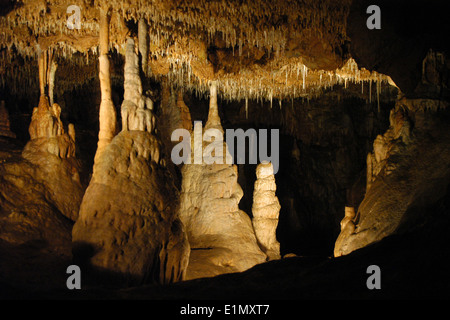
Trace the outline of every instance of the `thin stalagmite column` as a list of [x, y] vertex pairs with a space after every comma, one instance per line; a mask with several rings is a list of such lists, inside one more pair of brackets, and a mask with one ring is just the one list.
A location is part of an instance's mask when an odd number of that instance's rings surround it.
[[95, 158], [96, 159], [103, 150], [110, 142], [116, 133], [116, 113], [112, 99], [111, 92], [110, 69], [110, 64], [108, 56], [109, 46], [109, 22], [110, 18], [107, 10], [100, 8], [100, 29], [99, 36], [100, 40], [99, 71], [99, 76], [101, 91], [101, 101], [99, 113], [99, 137], [98, 146]]
[[53, 96], [54, 84], [56, 69], [57, 65], [54, 59], [53, 51], [51, 49], [47, 49], [47, 50], [40, 52], [38, 59], [40, 95], [42, 96], [46, 96], [50, 98], [50, 105], [54, 104], [53, 103]]
[[141, 59], [143, 73], [147, 76], [148, 62], [148, 49], [149, 45], [148, 40], [148, 29], [146, 21], [143, 17], [139, 20], [138, 27], [138, 42], [139, 50], [142, 60]]
[[54, 101], [54, 90], [55, 76], [57, 67], [57, 63], [53, 60], [50, 62], [49, 71], [48, 88], [48, 92], [50, 103], [50, 105], [53, 105]]
[[39, 54], [38, 61], [39, 78], [40, 94], [41, 96], [46, 95], [46, 73], [47, 75], [46, 69], [46, 65], [47, 55], [46, 51], [44, 51]]
[[216, 81], [212, 81], [210, 85], [210, 97], [209, 110], [207, 122], [205, 126], [205, 130], [212, 128], [218, 129], [222, 131], [223, 131], [223, 129], [221, 123], [218, 109], [217, 94], [217, 83]]

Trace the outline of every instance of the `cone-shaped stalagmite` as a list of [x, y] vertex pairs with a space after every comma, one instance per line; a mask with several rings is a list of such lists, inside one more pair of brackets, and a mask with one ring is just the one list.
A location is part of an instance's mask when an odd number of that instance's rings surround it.
[[[243, 271], [259, 263], [266, 261], [266, 255], [259, 249], [249, 215], [239, 209], [239, 202], [244, 194], [237, 180], [237, 167], [231, 163], [227, 145], [223, 141], [223, 131], [218, 113], [216, 84], [213, 82], [211, 86], [211, 95], [209, 116], [205, 129], [214, 129], [205, 132], [204, 138], [209, 137], [215, 139], [209, 144], [202, 144], [201, 138], [195, 133], [202, 130], [201, 122], [197, 122], [194, 128], [194, 140], [192, 144], [194, 150], [191, 154], [191, 164], [185, 164], [182, 168], [182, 186], [180, 210], [180, 217], [186, 228], [192, 251], [187, 273], [187, 279], [212, 276], [225, 273]], [[206, 164], [207, 149], [216, 142], [215, 152], [224, 151], [220, 157], [223, 163]], [[204, 153], [203, 162], [198, 162], [195, 148]]]
[[[95, 162], [93, 175], [89, 186], [86, 191], [80, 210], [80, 216], [73, 228], [74, 258], [82, 262], [88, 262], [98, 270], [105, 270], [123, 276], [129, 285], [153, 282], [167, 283], [183, 279], [189, 258], [190, 251], [183, 225], [177, 217], [178, 195], [171, 176], [160, 153], [161, 147], [160, 142], [154, 135], [155, 118], [151, 110], [152, 102], [142, 94], [141, 82], [139, 76], [139, 62], [133, 39], [128, 39], [126, 45], [124, 99], [122, 106], [123, 126], [122, 131], [106, 146]], [[94, 253], [92, 256], [86, 255], [86, 249]]]
[[141, 18], [139, 21], [138, 26], [138, 32], [139, 50], [142, 60], [142, 69], [143, 73], [147, 76], [148, 66], [148, 51], [149, 47], [148, 34], [148, 30], [147, 23], [145, 19]]

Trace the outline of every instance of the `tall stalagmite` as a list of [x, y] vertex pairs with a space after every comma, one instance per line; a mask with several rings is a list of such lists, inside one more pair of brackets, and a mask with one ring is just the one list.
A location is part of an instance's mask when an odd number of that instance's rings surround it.
[[272, 162], [258, 164], [256, 171], [257, 180], [255, 182], [253, 198], [253, 204], [252, 211], [253, 215], [252, 222], [258, 242], [260, 246], [270, 259], [280, 259], [280, 244], [276, 238], [276, 231], [278, 223], [279, 214], [281, 207], [278, 199], [275, 194], [276, 186]]
[[95, 159], [97, 159], [99, 155], [112, 139], [116, 133], [116, 113], [112, 99], [111, 92], [110, 64], [108, 56], [109, 46], [109, 20], [110, 22], [109, 8], [100, 7], [100, 18], [99, 23], [100, 27], [99, 36], [100, 41], [99, 46], [99, 75], [101, 91], [101, 100], [99, 112], [99, 139]]
[[[105, 270], [121, 276], [127, 285], [155, 282], [165, 283], [178, 281], [184, 278], [190, 251], [183, 225], [177, 217], [178, 195], [170, 173], [161, 154], [161, 143], [155, 135], [155, 118], [152, 111], [153, 102], [143, 95], [139, 73], [139, 60], [136, 53], [134, 40], [129, 38], [126, 44], [124, 98], [122, 106], [122, 130], [104, 149], [95, 162], [93, 175], [89, 186], [86, 191], [80, 210], [80, 216], [73, 228], [74, 258], [82, 262], [88, 262], [98, 270]], [[92, 256], [85, 255], [86, 249], [94, 253]]]
[[[266, 256], [259, 248], [249, 216], [239, 208], [239, 202], [244, 194], [237, 180], [237, 166], [232, 164], [227, 145], [223, 141], [223, 132], [218, 111], [216, 83], [212, 82], [211, 87], [210, 108], [207, 122], [204, 129], [212, 129], [216, 131], [205, 131], [204, 139], [214, 138], [219, 140], [209, 143], [201, 143], [202, 135], [195, 134], [203, 129], [200, 122], [196, 122], [194, 129], [194, 138], [191, 145], [194, 152], [191, 152], [191, 164], [185, 164], [182, 168], [182, 184], [180, 212], [180, 217], [187, 230], [189, 242], [192, 249], [187, 274], [187, 279], [206, 277], [226, 273], [243, 271], [259, 263], [266, 261]], [[223, 163], [217, 163], [207, 164], [206, 161], [198, 162], [199, 152], [207, 156], [207, 148], [215, 144], [215, 152], [223, 151], [222, 155], [216, 154], [212, 157], [220, 157]]]

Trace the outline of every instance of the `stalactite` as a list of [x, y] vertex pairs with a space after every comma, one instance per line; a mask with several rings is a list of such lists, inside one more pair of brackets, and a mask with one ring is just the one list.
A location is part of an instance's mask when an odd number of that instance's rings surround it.
[[380, 104], [380, 97], [381, 83], [381, 79], [379, 75], [377, 78], [377, 101], [378, 113], [381, 113]]
[[46, 51], [42, 52], [41, 51], [38, 57], [39, 75], [39, 79], [40, 95], [42, 96], [46, 95], [46, 69], [45, 65], [46, 57]]
[[245, 107], [246, 119], [248, 119], [248, 97], [246, 97], [245, 100]]

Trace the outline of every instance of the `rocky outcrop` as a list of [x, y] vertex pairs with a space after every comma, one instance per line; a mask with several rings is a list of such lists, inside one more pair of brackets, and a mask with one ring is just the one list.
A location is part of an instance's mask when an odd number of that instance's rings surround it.
[[334, 252], [335, 256], [344, 255], [378, 241], [390, 235], [400, 233], [415, 228], [421, 219], [427, 219], [426, 215], [415, 216], [415, 207], [430, 207], [442, 198], [450, 181], [450, 169], [448, 165], [450, 158], [449, 129], [445, 121], [440, 119], [439, 114], [448, 108], [448, 103], [436, 100], [417, 99], [411, 100], [404, 98], [398, 101], [390, 116], [390, 127], [384, 135], [378, 136], [374, 143], [374, 151], [368, 156], [367, 179], [368, 186], [364, 199], [360, 205], [356, 216], [349, 211], [342, 222], [342, 230], [336, 242]]
[[252, 222], [256, 237], [261, 248], [266, 253], [270, 260], [276, 259], [280, 259], [280, 244], [276, 238], [276, 231], [278, 223], [278, 219], [281, 206], [275, 194], [276, 186], [273, 170], [273, 165], [270, 163], [260, 163], [256, 170], [256, 175], [257, 179], [254, 186], [253, 203], [252, 211], [253, 215]]
[[[226, 159], [230, 157], [226, 143], [223, 143], [223, 164], [216, 163], [208, 164], [204, 162], [197, 164], [193, 161], [189, 164], [184, 164], [182, 168], [182, 189], [180, 197], [180, 218], [186, 228], [190, 245], [192, 249], [187, 274], [187, 279], [208, 277], [226, 273], [243, 271], [259, 263], [266, 261], [266, 256], [259, 248], [250, 218], [246, 213], [239, 209], [239, 202], [244, 194], [237, 180], [237, 165], [227, 164]], [[214, 83], [211, 88], [211, 95], [209, 117], [204, 129], [215, 129], [223, 135], [223, 131], [218, 113], [216, 90]], [[210, 144], [203, 143], [201, 147], [202, 153]], [[198, 141], [192, 141], [192, 146], [198, 145]], [[201, 126], [201, 122], [197, 122], [196, 126]]]
[[171, 176], [160, 153], [161, 149], [160, 141], [154, 134], [154, 117], [147, 105], [142, 104], [146, 100], [142, 93], [138, 71], [138, 59], [134, 49], [134, 41], [129, 39], [127, 43], [125, 74], [125, 98], [122, 106], [123, 124], [122, 130], [104, 149], [95, 162], [92, 178], [84, 196], [80, 211], [80, 216], [74, 226], [72, 233], [74, 245], [74, 259], [91, 265], [96, 270], [116, 274], [128, 285], [156, 282], [164, 283], [177, 281], [183, 279], [189, 258], [189, 247], [183, 225], [177, 217], [178, 195]]

